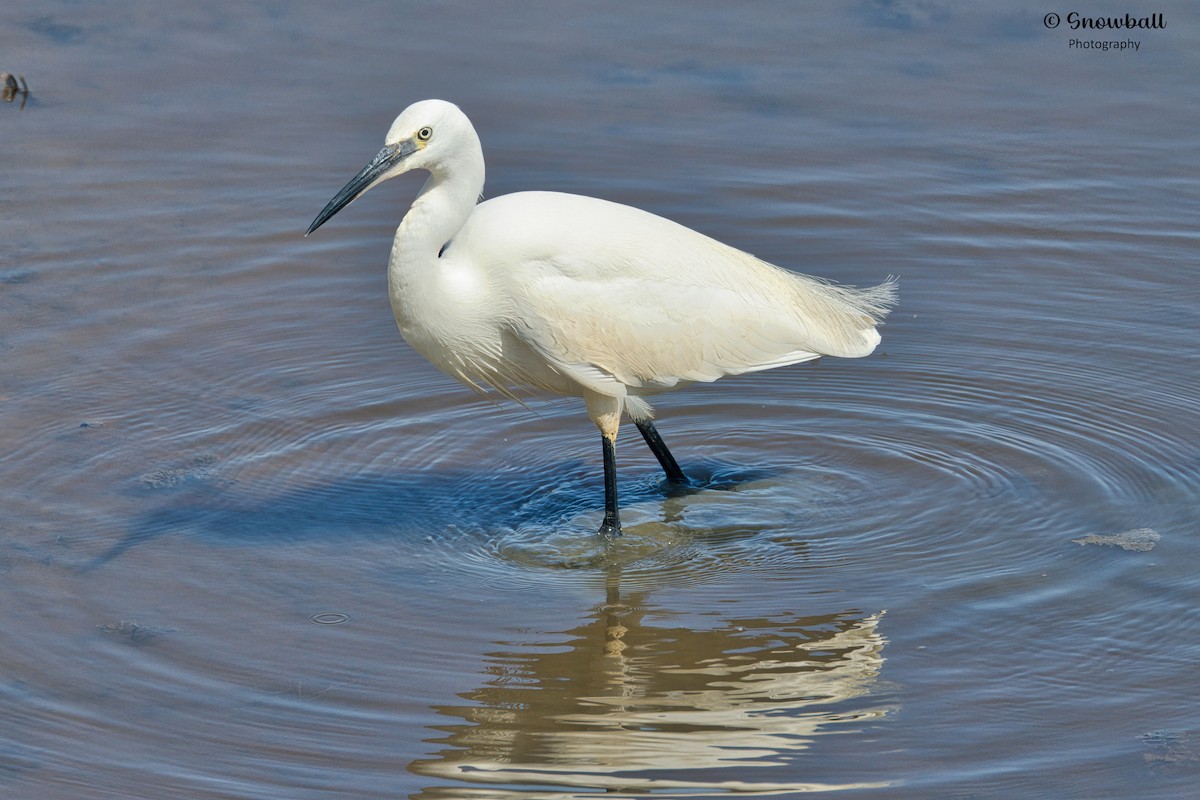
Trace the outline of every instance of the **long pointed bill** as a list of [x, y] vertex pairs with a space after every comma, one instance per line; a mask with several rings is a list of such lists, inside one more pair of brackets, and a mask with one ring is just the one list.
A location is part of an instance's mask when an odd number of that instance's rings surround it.
[[317, 216], [307, 230], [305, 236], [309, 235], [339, 211], [377, 183], [390, 176], [389, 172], [399, 163], [418, 149], [416, 142], [411, 138], [395, 144], [387, 145], [353, 178], [342, 188]]

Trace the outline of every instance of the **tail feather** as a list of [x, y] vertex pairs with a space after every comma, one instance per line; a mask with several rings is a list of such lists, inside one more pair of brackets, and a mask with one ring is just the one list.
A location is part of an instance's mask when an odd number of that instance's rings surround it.
[[840, 357], [862, 357], [873, 351], [880, 339], [875, 327], [881, 323], [898, 300], [897, 279], [891, 276], [881, 284], [863, 289], [846, 285], [841, 285], [808, 276], [797, 276], [802, 284], [796, 294], [796, 311], [811, 338], [806, 344], [819, 354]]

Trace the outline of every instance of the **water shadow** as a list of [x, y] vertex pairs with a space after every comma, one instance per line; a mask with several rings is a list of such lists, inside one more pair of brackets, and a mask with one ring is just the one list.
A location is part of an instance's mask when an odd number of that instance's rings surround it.
[[[509, 530], [559, 526], [602, 506], [602, 494], [587, 464], [572, 462], [534, 470], [513, 470], [500, 475], [468, 471], [425, 471], [415, 474], [367, 474], [325, 483], [309, 483], [266, 498], [255, 497], [221, 482], [186, 481], [152, 491], [169, 497], [133, 520], [123, 538], [84, 565], [84, 570], [99, 567], [137, 547], [167, 535], [184, 535], [229, 546], [269, 546], [305, 540], [440, 537], [448, 532]], [[706, 490], [731, 491], [774, 474], [771, 470], [743, 468], [715, 461], [688, 467], [695, 484], [685, 488], [631, 479], [622, 486], [622, 502], [631, 505], [662, 500], [662, 519], [667, 522], [680, 519], [689, 497]], [[588, 538], [593, 532], [581, 527], [578, 535]]]

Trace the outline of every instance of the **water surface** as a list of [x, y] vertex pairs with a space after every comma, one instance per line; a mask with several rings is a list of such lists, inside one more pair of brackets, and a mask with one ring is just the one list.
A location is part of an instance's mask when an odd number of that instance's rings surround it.
[[[1138, 52], [1071, 49], [1072, 31], [1044, 27], [1046, 9], [1014, 2], [980, 13], [941, 3], [862, 3], [799, 12], [790, 4], [431, 5], [16, 3], [0, 29], [0, 69], [26, 75], [32, 97], [0, 106], [0, 409], [0, 792], [4, 797], [425, 798], [710, 797], [826, 791], [849, 797], [1184, 797], [1200, 779], [1198, 560], [1197, 252], [1197, 18], [1185, 4], [1158, 5], [1169, 27], [1109, 37], [1141, 40]], [[425, 96], [454, 100], [475, 120], [488, 158], [488, 197], [528, 188], [582, 192], [650, 209], [789, 268], [863, 286], [898, 274], [902, 296], [871, 359], [809, 363], [662, 397], [659, 427], [686, 470], [711, 488], [673, 496], [633, 431], [620, 440], [624, 539], [597, 541], [602, 486], [598, 437], [575, 400], [498, 405], [442, 377], [399, 339], [385, 298], [384, 269], [392, 232], [421, 178], [391, 181], [306, 239], [300, 234], [332, 194], [374, 154], [398, 110]]]

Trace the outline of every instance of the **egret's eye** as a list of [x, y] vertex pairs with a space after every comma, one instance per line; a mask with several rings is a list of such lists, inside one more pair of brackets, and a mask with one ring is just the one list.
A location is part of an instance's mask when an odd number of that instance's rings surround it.
[[426, 142], [430, 140], [433, 134], [432, 127], [426, 126], [418, 130], [416, 136], [419, 141]]

